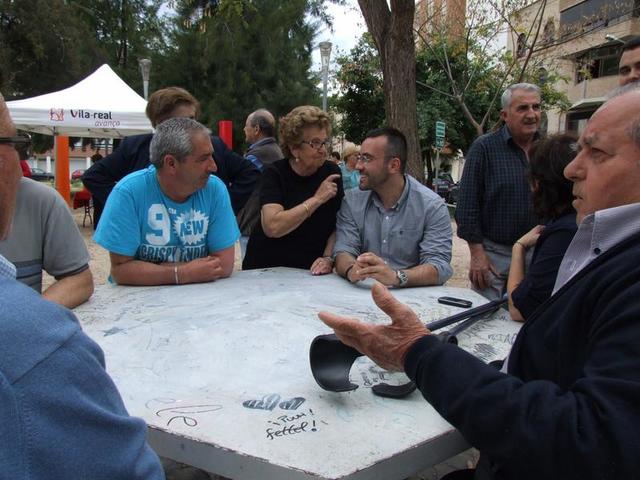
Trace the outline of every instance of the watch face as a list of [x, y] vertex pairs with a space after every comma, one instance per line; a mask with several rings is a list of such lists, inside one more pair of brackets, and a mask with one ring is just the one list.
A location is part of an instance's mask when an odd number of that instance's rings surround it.
[[407, 283], [408, 279], [407, 274], [402, 270], [397, 270], [396, 274], [399, 280], [399, 284], [400, 286], [404, 286]]

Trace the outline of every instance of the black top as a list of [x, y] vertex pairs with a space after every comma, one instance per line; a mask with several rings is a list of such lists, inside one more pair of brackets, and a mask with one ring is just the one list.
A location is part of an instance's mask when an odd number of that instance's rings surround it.
[[455, 215], [457, 226], [457, 235], [470, 243], [482, 243], [485, 238], [497, 243], [510, 246], [539, 222], [533, 211], [529, 182], [527, 176], [529, 167], [525, 152], [515, 143], [507, 127], [503, 126], [500, 130], [482, 136], [474, 141], [465, 158], [465, 165], [460, 184], [459, 197]]
[[[322, 205], [307, 219], [293, 231], [279, 238], [268, 238], [264, 233], [261, 222], [257, 223], [251, 234], [243, 264], [243, 270], [281, 266], [305, 269], [309, 269], [314, 260], [323, 255], [327, 240], [336, 228], [336, 218], [344, 193], [341, 180], [337, 179], [338, 192], [336, 196]], [[293, 208], [314, 195], [322, 181], [331, 174], [340, 173], [340, 169], [335, 163], [326, 161], [314, 174], [306, 177], [296, 174], [291, 167], [287, 158], [266, 167], [261, 180], [260, 205], [276, 203], [283, 206], [286, 211]]]
[[512, 293], [512, 298], [514, 305], [520, 312], [525, 320], [531, 316], [535, 309], [550, 297], [554, 287], [558, 271], [563, 257], [577, 230], [576, 217], [575, 212], [563, 216], [547, 224], [537, 241], [530, 265], [523, 280]]
[[[149, 147], [153, 134], [143, 134], [124, 138], [118, 147], [109, 155], [92, 165], [82, 176], [83, 183], [92, 194], [95, 210], [94, 229], [97, 225], [100, 215], [108, 197], [116, 182], [120, 180], [130, 173], [146, 168], [150, 163], [150, 156]], [[211, 139], [214, 151], [213, 155], [217, 168], [215, 174], [224, 182], [228, 189], [233, 210], [236, 214], [245, 204], [255, 186], [259, 176], [259, 171], [250, 161], [229, 149], [219, 137], [211, 135]]]

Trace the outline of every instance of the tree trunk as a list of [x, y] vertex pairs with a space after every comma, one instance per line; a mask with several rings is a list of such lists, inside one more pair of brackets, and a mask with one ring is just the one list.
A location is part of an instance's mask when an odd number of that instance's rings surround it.
[[388, 125], [399, 129], [406, 135], [408, 144], [408, 153], [407, 172], [419, 180], [424, 181], [424, 169], [418, 137], [416, 102], [415, 44], [413, 34], [413, 24], [415, 9], [414, 0], [390, 0], [391, 10], [385, 0], [357, 0], [369, 31], [373, 37], [379, 52], [383, 75], [386, 121]]

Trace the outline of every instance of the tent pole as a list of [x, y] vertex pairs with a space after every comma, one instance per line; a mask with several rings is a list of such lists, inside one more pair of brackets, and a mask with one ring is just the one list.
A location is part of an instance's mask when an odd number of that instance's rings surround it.
[[69, 160], [69, 137], [58, 135], [54, 128], [55, 167], [55, 185], [57, 190], [70, 207], [71, 206], [70, 183]]

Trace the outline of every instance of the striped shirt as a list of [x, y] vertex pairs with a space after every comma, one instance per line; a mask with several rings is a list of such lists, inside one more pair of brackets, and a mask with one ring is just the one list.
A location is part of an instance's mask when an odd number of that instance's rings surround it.
[[0, 278], [5, 278], [16, 279], [16, 267], [4, 257], [0, 254]]

